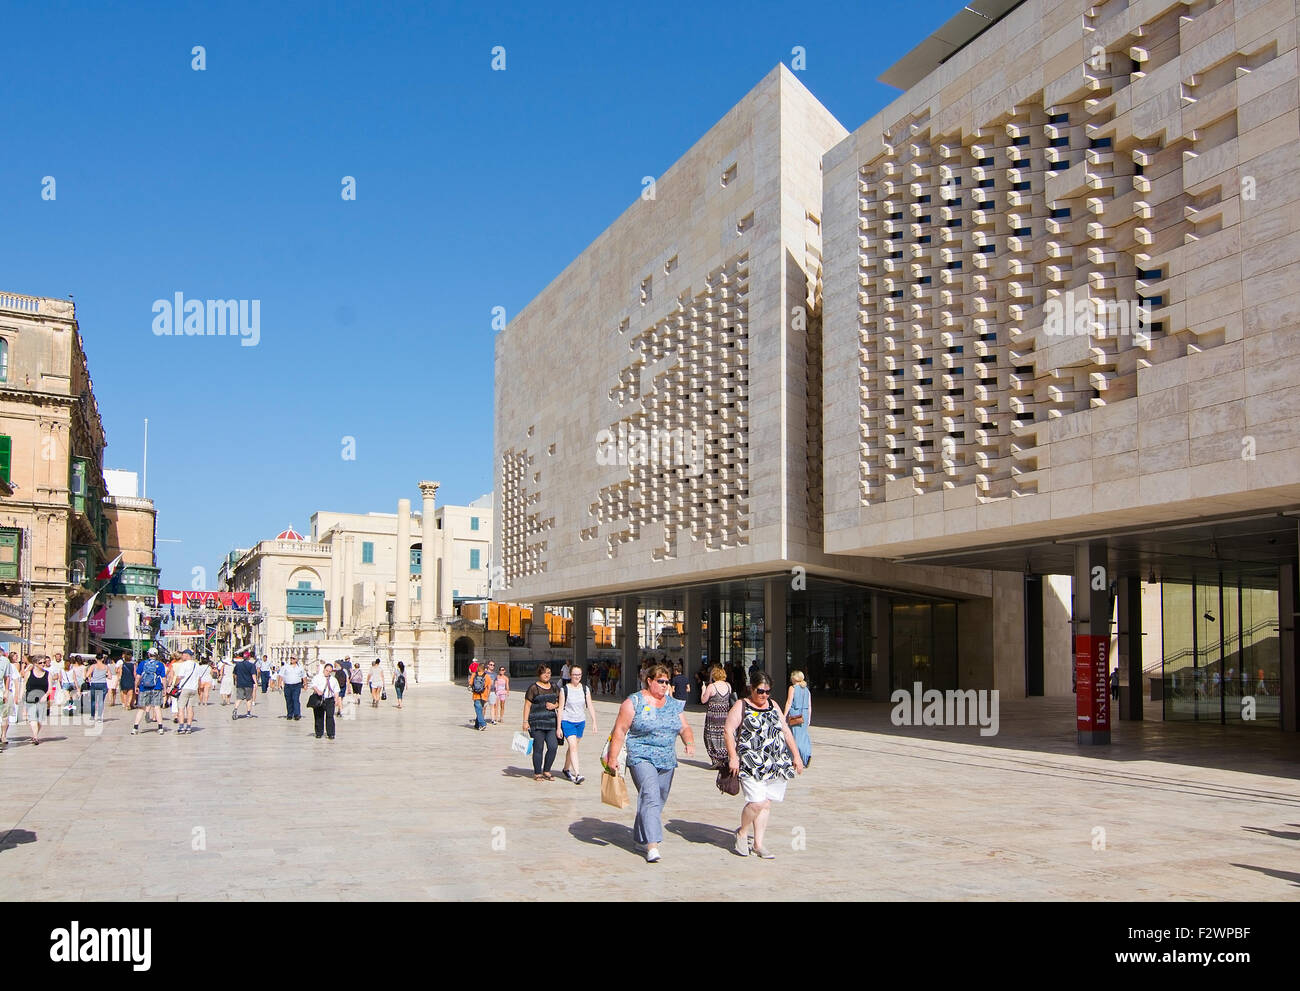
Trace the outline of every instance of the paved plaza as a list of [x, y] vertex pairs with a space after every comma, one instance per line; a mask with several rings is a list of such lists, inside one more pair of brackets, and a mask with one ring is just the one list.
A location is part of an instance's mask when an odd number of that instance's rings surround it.
[[1269, 728], [1120, 723], [1110, 748], [1079, 749], [1073, 741], [1073, 698], [1005, 702], [998, 736], [981, 739], [976, 728], [894, 728], [886, 704], [814, 702], [812, 766], [773, 811], [768, 842], [777, 860], [741, 859], [729, 850], [741, 803], [716, 791], [703, 752], [703, 711], [689, 714], [700, 749], [679, 767], [667, 808], [662, 863], [648, 866], [631, 847], [632, 809], [618, 811], [600, 803], [597, 754], [616, 712], [613, 700], [596, 703], [602, 733], [585, 741], [583, 786], [562, 780], [539, 784], [509, 742], [521, 716], [522, 694], [512, 693], [506, 725], [475, 733], [464, 687], [414, 686], [403, 709], [362, 707], [332, 742], [313, 739], [310, 718], [287, 724], [279, 694], [258, 706], [259, 718], [231, 721], [229, 707], [203, 707], [193, 736], [130, 735], [124, 712], [115, 708], [101, 735], [86, 735], [81, 726], [54, 727], [37, 749], [20, 723], [0, 761], [6, 786], [0, 809], [0, 895], [9, 900], [263, 900], [457, 899], [652, 900], [771, 898], [792, 899], [1300, 900], [1300, 740]]

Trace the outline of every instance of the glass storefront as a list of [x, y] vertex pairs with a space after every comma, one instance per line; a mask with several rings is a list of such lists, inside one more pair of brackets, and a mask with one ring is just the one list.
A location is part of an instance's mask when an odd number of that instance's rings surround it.
[[1280, 636], [1277, 572], [1271, 574], [1207, 575], [1185, 583], [1169, 582], [1162, 584], [1163, 668], [1163, 716], [1164, 720], [1259, 723], [1276, 727], [1280, 724]]
[[920, 682], [923, 690], [935, 689], [945, 690], [958, 688], [957, 679], [957, 604], [895, 600], [891, 607], [893, 655], [892, 672], [892, 688], [911, 691], [915, 683]]
[[787, 670], [804, 670], [810, 688], [816, 692], [842, 697], [869, 697], [871, 693], [872, 620], [869, 595], [850, 587], [812, 583], [806, 592], [790, 602], [787, 612]]

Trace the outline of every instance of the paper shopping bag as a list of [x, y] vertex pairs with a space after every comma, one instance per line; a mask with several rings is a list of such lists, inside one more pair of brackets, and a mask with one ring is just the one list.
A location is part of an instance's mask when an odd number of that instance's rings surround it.
[[513, 735], [511, 747], [513, 751], [526, 755], [531, 755], [533, 744], [532, 738], [527, 734], [517, 730]]
[[602, 772], [601, 779], [601, 799], [603, 803], [619, 809], [629, 808], [630, 803], [627, 786], [623, 777]]

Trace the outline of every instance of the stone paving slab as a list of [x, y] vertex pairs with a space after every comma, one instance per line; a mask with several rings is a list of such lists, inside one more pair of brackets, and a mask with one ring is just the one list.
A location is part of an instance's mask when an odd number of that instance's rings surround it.
[[[35, 749], [20, 724], [0, 762], [5, 784], [0, 815], [0, 897], [18, 900], [710, 900], [742, 897], [756, 885], [791, 900], [1086, 900], [1095, 899], [1300, 900], [1300, 742], [1278, 730], [1144, 722], [1117, 725], [1110, 748], [1081, 748], [1073, 743], [1073, 698], [1004, 702], [1000, 734], [982, 739], [976, 727], [894, 727], [886, 704], [819, 700], [814, 713], [812, 767], [774, 808], [768, 842], [777, 860], [741, 859], [729, 851], [741, 801], [717, 793], [702, 750], [703, 711], [688, 712], [701, 748], [679, 767], [667, 809], [662, 863], [648, 866], [631, 848], [632, 810], [615, 810], [599, 802], [598, 753], [606, 732], [583, 741], [585, 784], [537, 783], [509, 740], [522, 711], [519, 692], [511, 698], [508, 724], [475, 734], [464, 688], [417, 685], [403, 708], [363, 706], [331, 742], [314, 740], [309, 719], [288, 723], [278, 694], [258, 706], [259, 718], [234, 722], [219, 704], [200, 709], [197, 733], [129, 736], [130, 721], [116, 708], [99, 735], [86, 735], [80, 726], [58, 727]], [[615, 702], [596, 702], [602, 730], [612, 727]]]

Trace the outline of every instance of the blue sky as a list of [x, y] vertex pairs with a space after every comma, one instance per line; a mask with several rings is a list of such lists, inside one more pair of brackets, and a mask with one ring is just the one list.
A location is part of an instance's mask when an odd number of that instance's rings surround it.
[[[402, 495], [419, 502], [418, 479], [440, 479], [439, 503], [462, 504], [492, 489], [493, 306], [514, 315], [640, 195], [642, 176], [661, 174], [797, 44], [807, 52], [801, 80], [851, 131], [897, 95], [875, 77], [961, 7], [956, 0], [819, 4], [515, 5], [487, 2], [470, 6], [412, 3], [10, 4], [0, 39], [0, 217], [0, 290], [74, 298], [109, 444], [105, 467], [141, 469], [143, 418], [149, 417], [149, 496], [156, 501], [164, 586], [189, 587], [194, 566], [205, 567], [211, 588], [225, 551], [271, 537], [290, 522], [303, 531], [315, 509], [392, 512]], [[153, 303], [184, 297], [261, 300], [260, 341], [254, 348], [227, 337], [155, 336]], [[506, 49], [506, 72], [490, 70], [495, 45]], [[342, 177], [356, 179], [356, 201], [341, 199]], [[206, 48], [205, 71], [191, 69], [195, 45]], [[41, 199], [44, 176], [55, 178], [55, 200]], [[355, 461], [343, 458], [344, 437], [355, 438]]]

